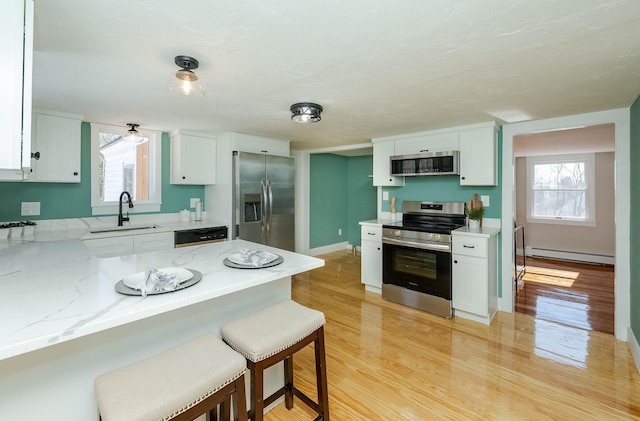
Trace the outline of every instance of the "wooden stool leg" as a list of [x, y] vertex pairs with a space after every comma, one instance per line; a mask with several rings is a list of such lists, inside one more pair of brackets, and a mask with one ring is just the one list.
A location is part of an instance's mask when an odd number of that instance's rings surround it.
[[230, 421], [231, 398], [231, 396], [228, 396], [225, 400], [221, 402], [220, 407], [220, 421]]
[[235, 399], [234, 414], [234, 421], [247, 421], [246, 394], [245, 387], [244, 374], [236, 380], [236, 392], [233, 398]]
[[293, 408], [293, 401], [294, 397], [293, 392], [294, 388], [293, 381], [293, 354], [284, 360], [284, 365], [285, 387], [285, 404], [287, 409], [290, 410]]
[[218, 421], [218, 417], [217, 415], [218, 407], [214, 408], [207, 413], [206, 418], [205, 416], [206, 421]]
[[324, 328], [322, 327], [318, 329], [317, 336], [314, 345], [316, 365], [317, 389], [319, 411], [323, 421], [329, 421], [329, 413], [328, 392], [326, 368], [325, 346], [324, 337]]
[[264, 378], [263, 380], [264, 368], [262, 362], [255, 363], [251, 362], [250, 363], [252, 377], [251, 382], [251, 405], [250, 416], [253, 421], [263, 421], [264, 405]]

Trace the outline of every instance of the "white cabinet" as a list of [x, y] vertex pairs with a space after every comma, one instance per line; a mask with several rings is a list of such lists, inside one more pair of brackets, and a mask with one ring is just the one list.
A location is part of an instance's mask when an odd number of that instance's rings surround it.
[[445, 151], [454, 151], [459, 149], [458, 131], [443, 133], [427, 135], [423, 134], [416, 136], [404, 137], [400, 137], [395, 140], [395, 155], [417, 154], [419, 153]]
[[22, 179], [22, 168], [30, 166], [31, 138], [31, 104], [33, 33], [33, 0], [3, 0], [0, 4], [0, 62], [0, 93], [0, 151], [0, 179]]
[[47, 182], [79, 183], [81, 179], [81, 128], [82, 116], [50, 112], [38, 112], [33, 115], [32, 148], [33, 154], [31, 168], [24, 176], [28, 181]]
[[395, 155], [395, 145], [393, 140], [389, 140], [385, 141], [374, 141], [373, 146], [373, 186], [404, 186], [406, 178], [402, 177], [391, 176], [391, 170], [390, 157]]
[[497, 237], [498, 229], [483, 229], [482, 234], [474, 235], [462, 235], [454, 232], [452, 237], [453, 259], [452, 304], [455, 316], [469, 319], [483, 323], [489, 324], [497, 310]]
[[238, 133], [231, 133], [231, 137], [233, 145], [233, 150], [245, 152], [288, 157], [290, 156], [290, 150], [289, 141], [262, 137]]
[[174, 232], [162, 232], [160, 233], [156, 233], [136, 235], [132, 236], [133, 240], [133, 247], [134, 253], [140, 253], [152, 251], [163, 250], [174, 248]]
[[460, 157], [460, 184], [471, 186], [493, 186], [497, 185], [497, 133], [494, 126], [482, 127], [469, 130], [460, 131], [459, 143]]
[[174, 235], [173, 231], [165, 232], [101, 238], [83, 240], [84, 245], [97, 257], [109, 257], [127, 255], [152, 251], [169, 249], [174, 247]]
[[361, 282], [365, 285], [365, 289], [372, 292], [381, 293], [382, 281], [382, 227], [374, 225], [364, 224], [361, 227]]
[[129, 255], [134, 253], [133, 248], [133, 241], [131, 236], [123, 236], [119, 237], [113, 237], [83, 240], [84, 245], [90, 250], [92, 254], [98, 257], [110, 257], [124, 255]]
[[175, 130], [171, 132], [171, 184], [208, 185], [216, 183], [216, 139], [212, 136]]

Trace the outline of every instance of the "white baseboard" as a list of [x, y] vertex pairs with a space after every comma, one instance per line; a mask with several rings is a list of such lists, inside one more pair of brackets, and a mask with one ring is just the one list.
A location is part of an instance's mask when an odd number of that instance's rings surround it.
[[590, 263], [594, 263], [611, 265], [615, 265], [615, 257], [611, 256], [595, 254], [576, 252], [570, 252], [557, 250], [545, 249], [530, 247], [526, 247], [526, 257], [544, 257], [562, 260], [566, 260]]
[[337, 243], [329, 245], [316, 248], [310, 249], [310, 255], [313, 256], [339, 251], [347, 249], [351, 249], [351, 246], [346, 242]]
[[627, 341], [629, 345], [628, 345], [638, 371], [640, 374], [640, 345], [631, 328], [632, 327], [628, 327]]

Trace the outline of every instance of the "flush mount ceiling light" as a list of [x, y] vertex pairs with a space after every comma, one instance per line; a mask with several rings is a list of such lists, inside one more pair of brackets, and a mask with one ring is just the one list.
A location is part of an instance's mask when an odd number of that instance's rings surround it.
[[290, 109], [292, 114], [291, 119], [296, 122], [303, 123], [310, 123], [319, 122], [321, 119], [321, 113], [323, 110], [323, 106], [313, 103], [305, 102], [303, 103], [298, 103], [291, 105]]
[[194, 58], [185, 55], [175, 56], [175, 64], [182, 68], [179, 70], [170, 74], [168, 87], [171, 92], [180, 95], [199, 95], [204, 96], [206, 91], [205, 87], [197, 75], [192, 71], [199, 67], [199, 62]]
[[129, 130], [127, 131], [128, 135], [124, 137], [125, 142], [129, 143], [138, 144], [144, 143], [146, 140], [146, 138], [140, 135], [140, 133], [135, 129], [140, 126], [138, 125], [140, 124], [131, 123], [127, 123], [128, 127], [129, 125]]

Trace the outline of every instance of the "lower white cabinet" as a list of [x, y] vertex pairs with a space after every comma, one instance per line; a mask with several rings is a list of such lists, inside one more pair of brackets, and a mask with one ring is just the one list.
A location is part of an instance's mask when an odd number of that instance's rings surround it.
[[477, 232], [473, 232], [463, 227], [463, 233], [453, 232], [452, 241], [453, 254], [452, 259], [452, 270], [453, 274], [452, 289], [452, 304], [455, 316], [469, 319], [489, 325], [496, 312], [498, 299], [497, 292], [498, 281], [497, 276], [497, 236], [499, 229], [495, 228], [482, 229]]
[[372, 292], [381, 293], [382, 281], [382, 227], [379, 225], [363, 225], [361, 227], [361, 282], [365, 285], [365, 289]]
[[162, 233], [157, 233], [137, 235], [132, 236], [133, 238], [133, 247], [134, 253], [141, 253], [145, 252], [169, 249], [174, 247], [174, 232], [160, 232]]
[[86, 247], [90, 250], [92, 254], [98, 257], [110, 257], [168, 249], [174, 247], [174, 235], [173, 231], [167, 232], [110, 237], [82, 240]]

